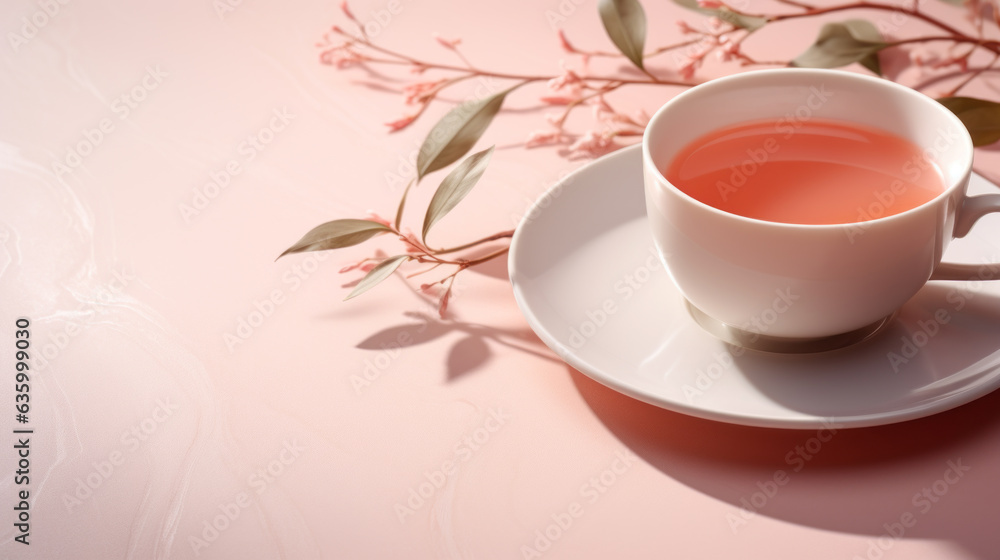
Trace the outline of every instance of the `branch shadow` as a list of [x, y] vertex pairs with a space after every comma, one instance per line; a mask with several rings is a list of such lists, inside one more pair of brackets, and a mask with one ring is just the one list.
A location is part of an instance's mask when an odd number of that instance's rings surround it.
[[367, 350], [393, 353], [401, 349], [422, 345], [456, 333], [462, 335], [449, 349], [445, 364], [446, 379], [455, 381], [485, 366], [492, 357], [491, 344], [496, 344], [554, 362], [560, 362], [530, 329], [504, 329], [455, 320], [439, 320], [429, 315], [417, 312], [404, 313], [412, 321], [386, 328], [367, 337], [356, 344], [356, 348]]
[[[472, 273], [493, 278], [500, 280], [509, 281], [508, 259], [504, 256], [495, 258], [467, 269], [467, 273]], [[489, 251], [493, 250], [497, 247], [490, 247]]]

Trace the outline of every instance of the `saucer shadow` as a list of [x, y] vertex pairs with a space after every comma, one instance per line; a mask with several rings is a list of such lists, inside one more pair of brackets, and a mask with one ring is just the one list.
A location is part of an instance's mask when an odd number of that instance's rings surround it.
[[[917, 522], [905, 530], [904, 539], [945, 539], [960, 547], [967, 557], [983, 559], [998, 557], [994, 505], [1000, 502], [1000, 481], [994, 475], [1000, 468], [1000, 392], [994, 392], [959, 407], [924, 418], [882, 426], [829, 431], [756, 428], [701, 419], [666, 410], [626, 397], [569, 367], [577, 391], [599, 419], [622, 443], [660, 472], [686, 485], [735, 507], [718, 522], [736, 532], [755, 522], [756, 516], [740, 516], [741, 508], [760, 515], [809, 527], [867, 536], [866, 543], [887, 537], [887, 524], [898, 523], [903, 515], [913, 515]], [[943, 329], [931, 342], [956, 344], [951, 352], [933, 351], [929, 341], [924, 361], [908, 363], [923, 372], [954, 372], [1000, 350], [1000, 298], [977, 293], [958, 311], [948, 301], [948, 286], [928, 286], [906, 307], [895, 325], [858, 354], [880, 352], [887, 343], [912, 334], [906, 322], [945, 305], [953, 311], [947, 329], [962, 334], [956, 340]], [[796, 402], [794, 395], [803, 388], [785, 372], [769, 378], [765, 361], [745, 360], [740, 366], [761, 392], [779, 402]], [[970, 468], [952, 485], [941, 482], [952, 464]], [[849, 365], [856, 358], [831, 353], [815, 357], [817, 366], [823, 359]], [[946, 491], [932, 502], [919, 496], [925, 488], [942, 488]], [[788, 477], [781, 487], [770, 486], [779, 469]], [[866, 557], [867, 543], [843, 555]], [[761, 493], [761, 488], [778, 489], [769, 497]], [[883, 351], [875, 357], [886, 360]], [[783, 356], [774, 356], [779, 366]]]
[[734, 358], [738, 371], [765, 397], [789, 409], [820, 417], [864, 416], [882, 411], [930, 404], [941, 397], [980, 383], [985, 386], [995, 377], [1000, 366], [1000, 297], [948, 283], [927, 285], [904, 306], [884, 331], [864, 342], [841, 350], [816, 354], [786, 355], [747, 351]]

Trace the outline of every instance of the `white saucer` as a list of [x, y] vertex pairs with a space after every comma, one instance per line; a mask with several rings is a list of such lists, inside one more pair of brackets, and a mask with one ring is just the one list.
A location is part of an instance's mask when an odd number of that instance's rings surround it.
[[[931, 282], [904, 307], [890, 327], [869, 341], [845, 349], [818, 354], [782, 355], [738, 349], [714, 338], [695, 323], [655, 254], [645, 215], [640, 146], [621, 150], [583, 167], [544, 194], [518, 228], [510, 246], [509, 269], [516, 300], [531, 327], [545, 343], [573, 367], [609, 387], [653, 405], [702, 418], [747, 425], [784, 428], [857, 427], [887, 424], [922, 417], [955, 407], [987, 394], [1000, 386], [1000, 282]], [[987, 239], [1000, 240], [1000, 217], [985, 217], [966, 239], [954, 241], [945, 260], [973, 263], [1000, 261], [1000, 249]], [[997, 192], [994, 186], [976, 174], [969, 192]], [[1000, 266], [983, 272], [1000, 278]]]

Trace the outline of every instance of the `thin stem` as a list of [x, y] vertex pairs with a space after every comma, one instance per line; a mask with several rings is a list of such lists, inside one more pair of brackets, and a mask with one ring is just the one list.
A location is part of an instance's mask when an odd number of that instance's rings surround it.
[[990, 63], [983, 67], [979, 68], [972, 72], [958, 85], [945, 95], [945, 97], [953, 97], [962, 89], [972, 81], [986, 71], [991, 69], [997, 62], [1000, 57], [1000, 53], [995, 53]]
[[693, 39], [657, 48], [643, 56], [646, 58], [652, 57], [669, 51], [699, 43], [704, 39], [703, 38]]
[[513, 236], [515, 230], [508, 230], [485, 237], [481, 239], [457, 246], [444, 249], [434, 250], [435, 254], [439, 255], [452, 253], [473, 247], [485, 243], [511, 237]]
[[[471, 73], [467, 77], [490, 77], [500, 79], [520, 80], [525, 84], [535, 82], [552, 80], [555, 76], [531, 75], [482, 70], [475, 67], [470, 68], [448, 64], [427, 62], [379, 46], [373, 43], [365, 41], [358, 41], [367, 47], [397, 59], [396, 64], [406, 64], [431, 69], [464, 73]], [[583, 76], [582, 79], [609, 82], [620, 82], [624, 84], [640, 84], [673, 85], [685, 87], [691, 87], [698, 84], [677, 81], [660, 79], [646, 72], [648, 79], [632, 79], [607, 76]], [[668, 46], [668, 48], [677, 48], [689, 43]], [[371, 59], [380, 63], [393, 63], [385, 60]]]
[[1000, 46], [1000, 41], [979, 39], [966, 36], [927, 36], [923, 37], [917, 37], [908, 39], [904, 39], [890, 43], [889, 46], [897, 46], [907, 44], [943, 41], [961, 44], [971, 44], [989, 49], [992, 52], [997, 53]]
[[360, 41], [364, 46], [415, 66], [459, 72], [472, 72], [476, 75], [480, 75], [506, 79], [533, 81], [539, 81], [551, 79], [551, 76], [526, 75], [520, 74], [513, 74], [498, 72], [484, 72], [474, 67], [463, 67], [454, 65], [438, 63], [428, 63], [407, 55], [381, 47], [368, 41]]
[[461, 61], [471, 70], [475, 70], [471, 62], [459, 51], [457, 47], [451, 49]]
[[[643, 57], [648, 58], [673, 50], [701, 42], [702, 38], [692, 39], [672, 44], [659, 47], [644, 54]], [[574, 53], [589, 57], [624, 58], [624, 55], [619, 52], [591, 51], [578, 50]]]
[[434, 270], [440, 266], [445, 263], [438, 262], [429, 268], [407, 275], [406, 278], [409, 279], [426, 273]]
[[561, 130], [566, 120], [574, 109], [589, 100], [598, 96], [615, 91], [624, 84], [621, 82], [610, 82], [605, 85], [597, 89], [591, 93], [574, 100], [567, 105], [563, 113], [554, 124]]
[[843, 11], [859, 9], [869, 9], [896, 12], [915, 17], [952, 35], [961, 37], [966, 35], [953, 27], [914, 9], [909, 9], [898, 6], [862, 1], [821, 8], [812, 8], [799, 13], [775, 15], [771, 16], [746, 14], [737, 12], [741, 15], [765, 18], [769, 23], [781, 21], [814, 16]]
[[777, 2], [788, 5], [800, 8], [807, 10], [812, 10], [816, 8], [814, 6], [793, 0], [776, 0]]
[[510, 247], [508, 246], [488, 254], [482, 257], [472, 260], [466, 261], [463, 264], [465, 268], [469, 267], [486, 262], [502, 255], [510, 251]]

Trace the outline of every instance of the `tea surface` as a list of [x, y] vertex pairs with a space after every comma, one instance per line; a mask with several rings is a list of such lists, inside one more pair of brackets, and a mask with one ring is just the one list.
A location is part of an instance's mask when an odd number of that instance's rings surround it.
[[841, 121], [812, 119], [795, 127], [786, 120], [775, 119], [742, 123], [714, 131], [685, 146], [661, 172], [671, 184], [697, 200], [724, 211], [766, 221], [800, 224], [832, 224], [862, 222], [900, 213], [919, 206], [941, 194], [945, 188], [941, 173], [919, 147], [907, 140], [881, 130]]

